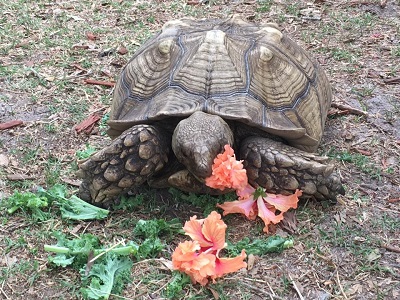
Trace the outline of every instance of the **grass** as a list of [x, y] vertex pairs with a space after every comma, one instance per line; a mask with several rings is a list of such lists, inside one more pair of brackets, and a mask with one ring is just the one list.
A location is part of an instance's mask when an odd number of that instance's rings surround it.
[[378, 167], [372, 162], [368, 156], [358, 153], [354, 153], [347, 151], [339, 151], [333, 148], [328, 151], [327, 156], [334, 158], [338, 160], [346, 163], [350, 163], [354, 165], [361, 171], [366, 174], [369, 174], [371, 177], [380, 179], [382, 168]]
[[[367, 13], [365, 4], [353, 8], [342, 1], [338, 7], [329, 2], [314, 7], [322, 10], [322, 18], [319, 22], [302, 19], [301, 9], [309, 7], [308, 1], [210, 1], [206, 4], [191, 5], [186, 1], [73, 1], [54, 4], [47, 1], [0, 1], [0, 122], [16, 119], [25, 120], [24, 126], [0, 132], [0, 151], [11, 160], [8, 166], [0, 166], [0, 207], [4, 204], [4, 196], [17, 191], [33, 191], [39, 186], [49, 187], [66, 179], [75, 180], [76, 159], [84, 159], [109, 140], [105, 137], [112, 89], [84, 84], [83, 79], [113, 80], [117, 78], [121, 67], [127, 62], [137, 48], [168, 20], [183, 17], [221, 17], [233, 13], [257, 22], [278, 22], [285, 33], [300, 41], [328, 72], [335, 96], [340, 100], [358, 100], [362, 106], [365, 100], [380, 94], [397, 99], [399, 85], [383, 85], [381, 79], [399, 77], [399, 67], [396, 60], [400, 55], [400, 48], [389, 39], [397, 34], [396, 17], [387, 9]], [[297, 210], [294, 238], [295, 247], [280, 254], [264, 255], [257, 259], [254, 269], [237, 273], [206, 288], [191, 284], [187, 276], [171, 271], [160, 261], [151, 257], [170, 259], [170, 255], [178, 242], [187, 238], [179, 233], [161, 235], [162, 250], [132, 267], [132, 280], [118, 298], [125, 299], [152, 297], [174, 299], [210, 299], [218, 295], [219, 299], [265, 299], [274, 294], [286, 299], [299, 298], [292, 284], [292, 278], [302, 287], [303, 298], [318, 299], [322, 294], [312, 294], [317, 291], [334, 298], [392, 299], [400, 288], [398, 282], [397, 254], [380, 247], [380, 241], [398, 248], [399, 227], [397, 203], [389, 203], [388, 199], [398, 198], [394, 188], [399, 168], [397, 162], [383, 168], [381, 160], [396, 156], [398, 148], [392, 135], [383, 132], [377, 133], [369, 118], [346, 115], [328, 120], [327, 128], [340, 132], [347, 126], [362, 126], [370, 132], [358, 132], [357, 137], [365, 136], [367, 149], [373, 149], [374, 156], [366, 156], [352, 151], [340, 135], [329, 136], [320, 151], [330, 155], [346, 182], [347, 195], [340, 198], [341, 205], [330, 207], [309, 200]], [[42, 245], [54, 243], [53, 231], [62, 231], [70, 237], [84, 233], [91, 233], [101, 238], [101, 242], [108, 245], [133, 239], [141, 242], [146, 239], [133, 231], [139, 220], [170, 221], [178, 217], [181, 225], [193, 215], [203, 217], [220, 202], [233, 199], [233, 195], [217, 197], [184, 194], [175, 190], [161, 191], [143, 189], [139, 194], [124, 198], [105, 221], [80, 222], [61, 220], [56, 206], [49, 209], [49, 218], [40, 222], [28, 212], [21, 210], [9, 216], [0, 208], [0, 248], [4, 250], [0, 257], [0, 295], [17, 300], [29, 297], [76, 299], [81, 297], [82, 282], [79, 272], [69, 268], [59, 269], [49, 262]], [[228, 241], [240, 241], [243, 237], [262, 238], [263, 222], [252, 222], [234, 214], [223, 218], [228, 225]], [[104, 113], [98, 124], [99, 135], [76, 134], [72, 128], [94, 111]], [[99, 57], [99, 52], [122, 45], [128, 49], [127, 56], [113, 52], [109, 56]], [[397, 124], [399, 109], [384, 112], [382, 118], [389, 124]], [[358, 190], [357, 185], [370, 181], [379, 185], [378, 191]], [[19, 181], [7, 180], [8, 174], [24, 174], [33, 179]], [[362, 284], [363, 294], [349, 294], [354, 283]], [[378, 79], [366, 76], [368, 69], [379, 73]], [[373, 34], [382, 34], [386, 38], [381, 40], [370, 39]], [[70, 195], [76, 193], [78, 187], [72, 185], [67, 188]], [[99, 38], [94, 41], [87, 40], [88, 31]], [[344, 292], [344, 296], [335, 276], [336, 272]], [[76, 48], [77, 45], [87, 45], [88, 49]], [[394, 11], [400, 9], [396, 2]]]

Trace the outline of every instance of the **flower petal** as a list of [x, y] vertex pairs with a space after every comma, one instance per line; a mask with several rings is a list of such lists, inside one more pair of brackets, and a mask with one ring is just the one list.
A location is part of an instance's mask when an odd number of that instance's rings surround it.
[[267, 197], [263, 199], [278, 210], [282, 212], [286, 212], [287, 211], [291, 208], [297, 208], [298, 201], [299, 201], [298, 197], [302, 196], [302, 191], [300, 190], [296, 190], [294, 194], [286, 196], [282, 195], [268, 194], [267, 192]]
[[243, 161], [237, 161], [233, 150], [230, 145], [224, 145], [224, 153], [218, 154], [214, 161], [212, 168], [212, 175], [205, 180], [206, 185], [213, 188], [223, 190], [226, 188], [241, 189], [248, 184], [247, 175], [246, 171], [243, 167]]
[[185, 222], [185, 224], [183, 228], [185, 232], [186, 235], [190, 236], [193, 240], [198, 242], [199, 243], [201, 247], [212, 247], [213, 245], [212, 241], [206, 239], [203, 234], [202, 230], [202, 226], [204, 222], [204, 219], [197, 220], [197, 216], [194, 216], [190, 218], [190, 221]]
[[268, 233], [268, 225], [271, 223], [277, 224], [278, 223], [283, 219], [283, 213], [282, 211], [279, 215], [275, 215], [275, 209], [272, 207], [267, 207], [262, 197], [258, 197], [257, 202], [258, 212], [258, 216], [264, 221], [265, 225], [263, 229], [264, 232]]
[[253, 195], [253, 193], [257, 190], [249, 184], [247, 184], [244, 188], [240, 189], [237, 190], [236, 193], [239, 198], [239, 200], [244, 199], [246, 199]]
[[172, 262], [174, 269], [181, 270], [185, 269], [185, 262], [191, 262], [196, 259], [197, 255], [197, 251], [200, 250], [200, 246], [198, 242], [188, 241], [184, 241], [186, 242], [179, 243], [178, 247], [175, 250], [172, 255]]
[[215, 267], [216, 255], [203, 252], [198, 252], [200, 246], [197, 241], [185, 241], [187, 242], [180, 243], [172, 255], [173, 268], [189, 275], [193, 283], [199, 282], [202, 286], [208, 283], [208, 277], [215, 274]]
[[247, 266], [246, 262], [244, 262], [245, 257], [246, 259], [246, 254], [244, 250], [243, 249], [241, 253], [239, 256], [232, 258], [219, 258], [218, 255], [215, 264], [215, 274], [211, 276], [213, 280], [226, 274], [229, 273], [235, 272], [242, 268], [246, 268]]
[[218, 207], [224, 210], [223, 214], [224, 216], [231, 213], [241, 213], [245, 215], [248, 219], [254, 220], [256, 217], [256, 203], [251, 195], [249, 198], [245, 199], [228, 202], [224, 202], [223, 204], [217, 204], [217, 208]]
[[212, 245], [211, 250], [218, 250], [222, 249], [226, 246], [225, 239], [225, 234], [227, 226], [221, 219], [221, 215], [215, 211], [212, 211], [209, 215], [204, 221], [202, 228], [202, 233], [206, 240], [211, 242]]

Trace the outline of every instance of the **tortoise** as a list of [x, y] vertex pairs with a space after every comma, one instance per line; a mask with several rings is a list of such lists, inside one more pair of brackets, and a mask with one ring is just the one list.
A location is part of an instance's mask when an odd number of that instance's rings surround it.
[[158, 188], [175, 187], [186, 192], [218, 194], [222, 192], [205, 186], [204, 181], [212, 172], [213, 160], [226, 144], [232, 145], [238, 159], [244, 160], [250, 185], [264, 187], [268, 192], [289, 194], [300, 188], [303, 192], [303, 196], [335, 202], [337, 194], [344, 194], [344, 190], [334, 166], [326, 163], [327, 158], [314, 154], [321, 140], [332, 95], [330, 84], [320, 65], [304, 50], [287, 36], [273, 23], [259, 25], [244, 21], [235, 16], [225, 19], [183, 19], [166, 22], [161, 31], [140, 47], [124, 68], [116, 84], [108, 123], [109, 127], [108, 133], [113, 139], [110, 145], [101, 150], [79, 165], [79, 175], [83, 180], [80, 187], [80, 197], [96, 205], [107, 207], [120, 196], [143, 184]]

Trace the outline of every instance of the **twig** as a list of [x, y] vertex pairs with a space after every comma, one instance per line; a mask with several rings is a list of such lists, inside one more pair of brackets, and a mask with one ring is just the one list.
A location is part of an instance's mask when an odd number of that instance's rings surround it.
[[344, 291], [340, 281], [338, 270], [336, 268], [336, 272], [337, 282], [339, 286], [340, 290], [343, 295], [345, 299], [349, 299], [348, 298]]
[[381, 243], [381, 247], [382, 247], [389, 251], [393, 252], [400, 253], [400, 248], [399, 248], [389, 245]]
[[6, 175], [7, 179], [11, 181], [28, 180], [36, 179], [35, 178], [35, 177], [30, 175], [20, 174], [16, 173], [18, 174], [10, 174]]
[[393, 199], [389, 199], [388, 202], [390, 203], [394, 203], [400, 201], [400, 198], [391, 198]]
[[289, 273], [289, 277], [293, 286], [295, 289], [300, 299], [300, 300], [304, 300], [304, 298], [301, 293], [298, 287], [297, 286], [297, 285], [290, 274]]
[[19, 120], [12, 120], [12, 121], [1, 123], [0, 124], [0, 130], [3, 130], [12, 128], [23, 124], [23, 121]]
[[400, 77], [395, 77], [393, 78], [385, 79], [382, 81], [386, 84], [400, 84]]
[[333, 102], [330, 106], [341, 110], [348, 111], [353, 114], [357, 115], [368, 116], [368, 113], [358, 109], [352, 107], [347, 105], [336, 103]]
[[359, 5], [367, 5], [372, 4], [372, 1], [354, 0], [352, 1], [351, 1], [347, 3], [341, 3], [337, 5], [336, 6], [336, 7], [340, 7], [344, 6], [353, 7]]
[[99, 85], [107, 86], [112, 87], [116, 86], [114, 82], [106, 81], [100, 81], [92, 79], [85, 79], [84, 82], [88, 84]]
[[274, 294], [272, 294], [255, 286], [242, 282], [240, 282], [240, 284], [245, 286], [250, 289], [257, 291], [257, 292], [268, 296], [272, 299], [284, 300], [285, 299], [281, 297]]
[[5, 299], [10, 299], [6, 293], [3, 289], [3, 285], [0, 289], [1, 293], [5, 296]]

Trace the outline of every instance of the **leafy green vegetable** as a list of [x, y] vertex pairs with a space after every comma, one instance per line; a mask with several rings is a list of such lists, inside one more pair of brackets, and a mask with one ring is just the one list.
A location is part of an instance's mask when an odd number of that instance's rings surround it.
[[136, 194], [138, 195], [128, 197], [126, 196], [121, 196], [121, 198], [118, 204], [115, 204], [112, 206], [113, 210], [133, 211], [134, 210], [143, 205], [145, 201], [143, 194]]
[[111, 252], [120, 255], [128, 255], [137, 253], [139, 246], [132, 242], [130, 242], [124, 246], [119, 246], [111, 248], [102, 248], [98, 237], [91, 234], [82, 234], [77, 238], [71, 240], [67, 238], [65, 234], [61, 232], [54, 232], [53, 234], [57, 239], [57, 245], [44, 245], [44, 250], [47, 251], [56, 253], [54, 257], [49, 257], [49, 261], [55, 264], [55, 265], [65, 267], [74, 263], [75, 266], [85, 265], [91, 252], [96, 256], [102, 253], [106, 253]]
[[91, 155], [97, 151], [95, 148], [87, 144], [85, 150], [80, 150], [76, 151], [76, 155], [78, 159], [85, 159], [91, 156]]
[[77, 238], [71, 240], [67, 238], [65, 234], [61, 232], [54, 232], [53, 234], [57, 239], [57, 245], [44, 245], [44, 250], [47, 251], [56, 253], [55, 257], [49, 257], [49, 261], [55, 264], [55, 265], [65, 267], [74, 263], [74, 265], [79, 267], [83, 264], [86, 264], [88, 257], [89, 253], [97, 248], [100, 248], [100, 243], [99, 238], [91, 234], [82, 234]]
[[235, 256], [239, 255], [242, 249], [245, 249], [246, 254], [263, 255], [267, 253], [277, 252], [278, 253], [282, 252], [285, 249], [292, 247], [294, 242], [292, 238], [284, 238], [280, 236], [276, 235], [275, 236], [271, 236], [266, 239], [256, 239], [252, 241], [247, 237], [243, 239], [235, 244], [233, 244], [228, 241], [228, 245], [226, 249], [230, 255]]
[[178, 231], [182, 230], [182, 225], [179, 219], [173, 219], [169, 221], [165, 221], [164, 219], [154, 219], [150, 220], [140, 220], [137, 222], [133, 232], [137, 236], [141, 236], [145, 238], [155, 238], [165, 234], [171, 234]]
[[32, 213], [32, 217], [36, 220], [42, 221], [47, 220], [51, 215], [41, 210], [49, 206], [49, 202], [46, 197], [29, 192], [21, 193], [15, 190], [14, 194], [9, 197], [5, 200], [6, 207], [9, 214], [12, 214], [18, 210], [28, 211]]
[[164, 296], [169, 299], [183, 299], [185, 294], [181, 293], [186, 285], [191, 283], [191, 281], [190, 277], [186, 274], [177, 271], [173, 271], [172, 274], [173, 278], [167, 285], [164, 292]]
[[176, 200], [180, 202], [184, 202], [198, 207], [203, 209], [203, 213], [206, 217], [212, 211], [216, 209], [216, 203], [222, 203], [228, 201], [232, 201], [237, 199], [236, 193], [229, 193], [215, 196], [207, 194], [198, 194], [192, 193], [186, 194], [179, 190], [171, 187], [168, 191]]
[[64, 185], [56, 184], [51, 188], [47, 191], [42, 188], [39, 188], [39, 194], [44, 195], [52, 201], [57, 203], [60, 207], [61, 214], [62, 218], [77, 220], [89, 220], [96, 219], [98, 220], [106, 218], [108, 215], [109, 211], [92, 205], [73, 195], [68, 199], [66, 197], [67, 191]]
[[50, 218], [50, 214], [42, 210], [54, 204], [59, 205], [62, 218], [78, 220], [105, 219], [108, 215], [109, 211], [92, 205], [73, 195], [67, 200], [67, 191], [64, 185], [57, 184], [47, 191], [39, 186], [37, 193], [26, 192], [22, 193], [17, 191], [5, 201], [8, 214], [11, 214], [20, 209], [24, 211], [30, 211], [34, 219], [42, 221], [46, 220]]
[[130, 281], [130, 271], [133, 264], [131, 260], [127, 257], [118, 257], [112, 253], [107, 253], [103, 259], [98, 263], [94, 264], [90, 270], [88, 275], [85, 276], [86, 269], [82, 267], [81, 272], [84, 282], [90, 282], [89, 286], [81, 289], [83, 296], [90, 299], [108, 299], [112, 293], [119, 293], [122, 289], [124, 284]]
[[137, 252], [135, 256], [138, 260], [142, 260], [148, 258], [152, 258], [157, 257], [158, 254], [164, 249], [166, 245], [158, 238], [148, 238], [143, 241], [139, 246]]

